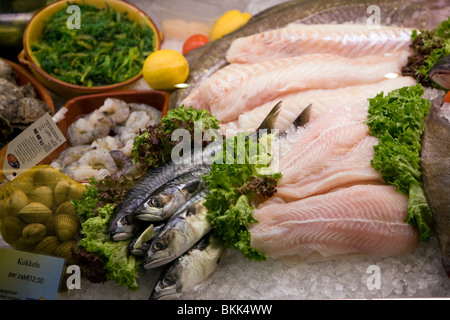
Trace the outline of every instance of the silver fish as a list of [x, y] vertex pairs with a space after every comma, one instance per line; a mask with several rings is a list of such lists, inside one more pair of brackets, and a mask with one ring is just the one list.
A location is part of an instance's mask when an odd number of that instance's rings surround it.
[[174, 260], [188, 250], [204, 236], [213, 229], [207, 218], [207, 208], [203, 205], [209, 191], [205, 189], [191, 199], [172, 216], [158, 236], [154, 238], [143, 262], [144, 269], [148, 269], [164, 265]]
[[153, 290], [149, 299], [152, 300], [177, 299], [180, 295], [196, 286], [204, 280], [215, 271], [225, 251], [225, 245], [210, 233], [204, 237], [193, 247], [166, 267], [160, 277]]
[[110, 237], [115, 241], [129, 239], [134, 235], [136, 228], [135, 223], [135, 213], [147, 200], [151, 196], [153, 192], [166, 183], [183, 174], [203, 168], [209, 165], [202, 163], [191, 162], [190, 164], [176, 164], [172, 162], [168, 162], [150, 171], [140, 178], [136, 183], [127, 193], [123, 201], [114, 209], [109, 228]]
[[142, 210], [138, 211], [136, 215], [136, 219], [147, 221], [161, 221], [171, 217], [184, 203], [204, 188], [204, 183], [202, 177], [205, 174], [210, 171], [206, 169], [197, 171], [193, 171], [180, 176], [172, 180], [155, 191], [143, 205]]
[[441, 86], [443, 88], [450, 90], [450, 55], [448, 55], [437, 61], [435, 65], [430, 69], [429, 74], [430, 79]]

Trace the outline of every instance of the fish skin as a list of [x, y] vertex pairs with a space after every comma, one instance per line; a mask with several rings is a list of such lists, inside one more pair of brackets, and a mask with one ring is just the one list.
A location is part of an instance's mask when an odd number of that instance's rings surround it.
[[254, 63], [273, 59], [297, 56], [315, 53], [331, 53], [347, 57], [354, 58], [367, 55], [380, 54], [402, 50], [408, 50], [411, 43], [411, 37], [412, 29], [406, 28], [381, 26], [375, 29], [363, 24], [320, 24], [316, 25], [298, 24], [290, 24], [285, 27], [256, 34], [234, 40], [226, 54], [228, 63]]
[[170, 162], [164, 164], [148, 172], [136, 182], [136, 183], [126, 194], [123, 201], [114, 209], [109, 228], [110, 237], [114, 240], [123, 240], [131, 238], [135, 232], [136, 228], [134, 224], [135, 220], [135, 213], [151, 195], [156, 190], [163, 185], [176, 177], [186, 173], [210, 165], [193, 161], [189, 164], [177, 164]]
[[171, 263], [166, 266], [154, 287], [150, 296], [149, 300], [156, 300], [177, 299], [184, 293], [191, 289], [204, 280], [215, 271], [225, 251], [225, 247], [222, 241], [221, 241], [209, 233], [190, 249]]
[[421, 163], [424, 189], [428, 203], [431, 209], [434, 218], [441, 251], [443, 267], [448, 277], [450, 277], [450, 198], [447, 193], [450, 189], [450, 120], [443, 116], [444, 110], [444, 106], [437, 106], [433, 103], [426, 118], [422, 142]]
[[[325, 0], [310, 1], [300, 0], [294, 0], [281, 3], [255, 14], [246, 24], [237, 30], [219, 39], [210, 42], [185, 54], [190, 68], [190, 73], [186, 82], [189, 87], [182, 89], [177, 89], [171, 93], [169, 101], [169, 109], [177, 108], [186, 97], [195, 90], [202, 81], [208, 78], [214, 73], [228, 64], [225, 55], [232, 41], [239, 38], [266, 31], [284, 27], [290, 23], [296, 22], [303, 23], [328, 23], [332, 21], [338, 23], [354, 21], [355, 17], [361, 17], [365, 15], [368, 7], [373, 5], [373, 1], [365, 0], [360, 1], [344, 0], [329, 1]], [[381, 24], [391, 23], [408, 27], [416, 27], [405, 23], [403, 12], [409, 12], [420, 11], [425, 1], [402, 1], [380, 0], [376, 3], [380, 10], [389, 14], [381, 16]], [[431, 23], [437, 24], [439, 20]], [[440, 6], [445, 10], [445, 5]]]
[[161, 221], [171, 217], [178, 209], [182, 205], [194, 195], [204, 188], [204, 184], [202, 176], [210, 171], [208, 167], [204, 167], [199, 170], [192, 171], [179, 176], [157, 189], [145, 202], [141, 210], [137, 209], [136, 212], [136, 218], [140, 220], [149, 221]]
[[429, 74], [430, 79], [441, 86], [443, 88], [450, 90], [450, 55], [447, 55], [436, 62], [436, 64], [430, 69]]
[[205, 189], [186, 202], [169, 220], [162, 231], [154, 238], [143, 262], [144, 269], [150, 269], [164, 265], [174, 260], [188, 250], [204, 236], [212, 230], [212, 227], [206, 216], [208, 211], [203, 204], [209, 191]]
[[405, 222], [407, 212], [408, 198], [396, 191], [394, 186], [382, 185], [356, 185], [351, 187], [339, 189], [335, 191], [287, 203], [276, 203], [266, 204], [252, 213], [258, 222], [248, 226], [251, 234], [251, 246], [274, 258], [294, 256], [306, 259], [315, 255], [328, 258], [340, 255], [359, 254], [377, 255], [383, 257], [394, 256], [410, 252], [418, 245], [418, 230], [411, 225]]

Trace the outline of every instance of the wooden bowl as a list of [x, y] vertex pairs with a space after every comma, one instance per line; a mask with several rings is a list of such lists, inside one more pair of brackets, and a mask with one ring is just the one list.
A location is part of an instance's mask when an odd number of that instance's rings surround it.
[[[64, 105], [67, 111], [62, 119], [57, 122], [57, 125], [66, 138], [67, 136], [67, 131], [70, 125], [79, 118], [92, 112], [102, 106], [106, 98], [114, 98], [122, 100], [128, 103], [144, 103], [153, 107], [161, 111], [162, 117], [167, 114], [168, 108], [169, 94], [164, 91], [149, 90], [145, 91], [139, 91], [131, 90], [129, 91], [119, 91], [102, 93], [82, 96], [77, 97], [70, 100]], [[43, 160], [42, 160], [40, 164], [50, 164], [53, 160], [58, 158], [59, 154], [66, 149], [70, 147], [70, 144], [66, 141]]]

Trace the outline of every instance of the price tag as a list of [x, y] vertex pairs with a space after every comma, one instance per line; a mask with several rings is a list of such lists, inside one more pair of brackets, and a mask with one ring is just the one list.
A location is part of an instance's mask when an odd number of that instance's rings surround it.
[[65, 260], [61, 258], [4, 248], [0, 248], [0, 300], [55, 300], [61, 279]]
[[0, 152], [0, 182], [4, 176], [9, 180], [13, 180], [18, 175], [36, 165], [67, 140], [66, 139], [50, 115], [47, 113], [27, 128], [5, 147]]

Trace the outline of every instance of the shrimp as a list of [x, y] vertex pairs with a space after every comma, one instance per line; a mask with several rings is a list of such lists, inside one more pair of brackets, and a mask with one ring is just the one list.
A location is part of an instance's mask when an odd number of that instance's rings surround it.
[[121, 142], [117, 139], [113, 137], [108, 135], [108, 136], [95, 140], [91, 145], [94, 149], [103, 149], [109, 151], [119, 149], [123, 146]]
[[110, 126], [114, 126], [118, 124], [126, 121], [130, 114], [130, 109], [127, 103], [121, 100], [113, 98], [107, 98], [104, 102], [103, 106], [98, 109], [99, 113], [104, 116], [101, 121], [109, 122]]
[[[86, 153], [79, 159], [78, 164], [81, 167], [86, 166], [98, 171], [95, 173], [96, 180], [101, 172], [101, 174], [111, 175], [116, 173], [118, 169], [116, 163], [107, 150], [100, 149], [96, 149]], [[104, 171], [105, 168], [107, 172]]]
[[125, 124], [124, 129], [120, 130], [120, 140], [125, 143], [131, 139], [133, 139], [138, 134], [140, 129], [144, 129], [148, 127], [150, 123], [151, 119], [149, 115], [144, 111], [133, 111], [130, 115]]
[[64, 164], [64, 166], [70, 165], [72, 163], [78, 161], [81, 156], [88, 151], [92, 149], [91, 145], [78, 145], [76, 146], [67, 148], [59, 154], [58, 158], [60, 161], [61, 159]]
[[124, 154], [125, 156], [130, 157], [132, 156], [132, 150], [134, 143], [134, 139], [131, 139], [126, 142], [124, 147], [120, 149]]
[[130, 107], [131, 111], [143, 111], [147, 113], [150, 117], [149, 125], [153, 125], [160, 122], [161, 117], [162, 113], [157, 109], [153, 107], [146, 104], [140, 103], [129, 103], [128, 106]]
[[92, 143], [95, 139], [104, 137], [108, 135], [110, 131], [110, 127], [109, 125], [95, 120], [97, 119], [97, 113], [93, 111], [93, 113], [77, 120], [69, 126], [67, 133], [67, 137], [69, 142], [72, 146], [75, 146]]

